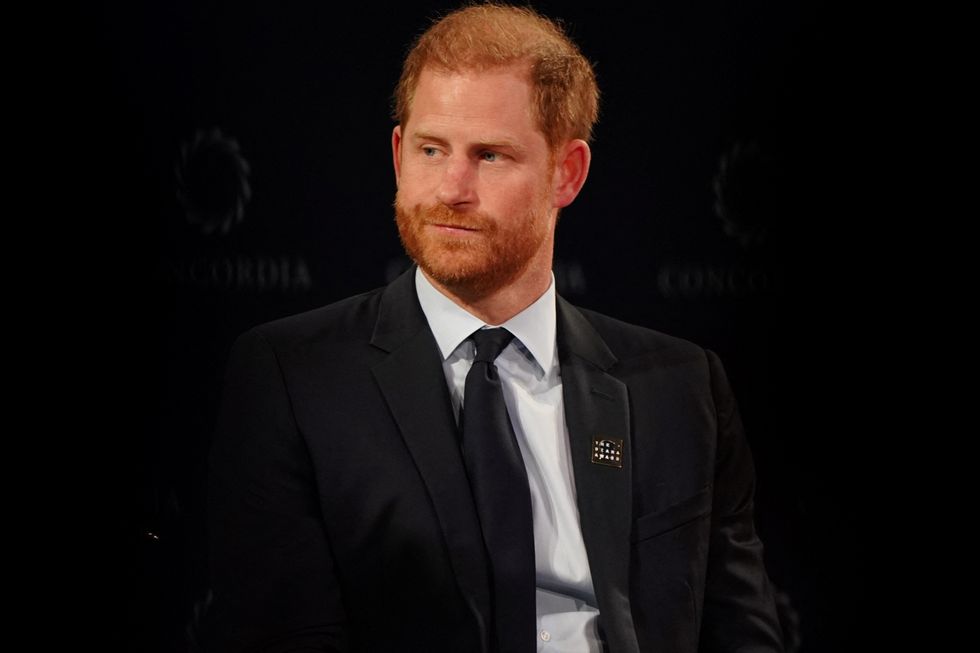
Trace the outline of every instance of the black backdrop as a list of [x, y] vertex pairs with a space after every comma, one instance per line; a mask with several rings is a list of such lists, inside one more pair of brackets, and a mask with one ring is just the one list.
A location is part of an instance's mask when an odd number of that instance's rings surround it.
[[[818, 3], [799, 0], [710, 1], [704, 2], [534, 2], [544, 14], [561, 18], [596, 68], [603, 97], [589, 182], [560, 219], [555, 272], [560, 291], [575, 303], [692, 340], [721, 354], [738, 397], [758, 466], [758, 519], [771, 576], [782, 594], [784, 616], [800, 651], [863, 650], [862, 615], [869, 601], [863, 516], [873, 435], [860, 409], [866, 402], [859, 360], [864, 266], [857, 236], [862, 230], [844, 200], [853, 80], [835, 23], [843, 19]], [[89, 86], [93, 111], [89, 125], [114, 190], [113, 225], [125, 225], [124, 239], [108, 267], [112, 305], [102, 320], [122, 371], [113, 387], [114, 419], [103, 442], [111, 462], [109, 514], [114, 588], [106, 602], [122, 622], [108, 638], [128, 651], [193, 651], [195, 614], [206, 606], [202, 497], [204, 466], [226, 355], [234, 336], [252, 325], [380, 286], [406, 266], [391, 216], [394, 184], [390, 160], [390, 97], [406, 47], [434, 16], [457, 3], [362, 4], [339, 9], [324, 2], [256, 3], [174, 0], [104, 7], [97, 35], [97, 72]]]

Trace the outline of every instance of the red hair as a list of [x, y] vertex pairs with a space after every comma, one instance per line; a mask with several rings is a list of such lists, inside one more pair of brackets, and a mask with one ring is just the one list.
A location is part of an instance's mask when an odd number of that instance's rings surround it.
[[532, 103], [538, 126], [553, 152], [561, 144], [573, 139], [591, 140], [593, 127], [598, 117], [598, 89], [592, 66], [558, 24], [529, 8], [487, 3], [461, 8], [439, 19], [418, 38], [406, 57], [395, 94], [394, 119], [404, 126], [408, 121], [415, 90], [422, 70], [426, 68], [454, 72], [527, 64], [532, 90]]

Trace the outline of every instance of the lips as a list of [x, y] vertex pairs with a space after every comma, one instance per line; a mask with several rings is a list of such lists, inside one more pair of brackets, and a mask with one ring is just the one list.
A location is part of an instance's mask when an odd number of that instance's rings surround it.
[[425, 206], [418, 204], [409, 209], [400, 206], [396, 196], [396, 210], [405, 220], [406, 224], [411, 224], [418, 230], [428, 230], [452, 236], [463, 236], [469, 233], [480, 233], [491, 237], [497, 230], [493, 220], [488, 216], [475, 211], [460, 212], [442, 204], [437, 204]]
[[441, 223], [429, 222], [427, 226], [448, 230], [468, 231], [469, 232], [480, 231], [477, 227], [460, 224]]

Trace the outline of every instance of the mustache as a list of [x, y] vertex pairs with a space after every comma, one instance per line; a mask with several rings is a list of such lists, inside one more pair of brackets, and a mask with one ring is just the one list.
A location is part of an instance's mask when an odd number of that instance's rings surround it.
[[443, 204], [436, 204], [427, 206], [417, 205], [411, 208], [403, 206], [396, 198], [395, 207], [398, 214], [418, 225], [440, 225], [466, 229], [486, 231], [494, 231], [496, 226], [492, 219], [482, 213], [473, 211], [461, 212]]

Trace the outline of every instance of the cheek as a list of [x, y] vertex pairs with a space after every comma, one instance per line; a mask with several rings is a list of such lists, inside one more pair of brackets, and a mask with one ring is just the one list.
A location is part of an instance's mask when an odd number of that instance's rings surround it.
[[437, 178], [436, 170], [435, 166], [420, 165], [416, 162], [406, 162], [403, 162], [401, 170], [401, 184], [408, 186], [411, 190], [416, 191], [432, 186]]
[[424, 203], [425, 193], [421, 185], [417, 179], [403, 175], [398, 186], [397, 193], [400, 200], [407, 207], [413, 206], [420, 203]]
[[401, 170], [401, 177], [402, 183], [412, 184], [417, 182], [420, 177], [418, 167], [413, 165], [407, 165], [403, 163]]
[[528, 209], [541, 207], [544, 199], [544, 189], [540, 184], [532, 183], [524, 180], [507, 183], [501, 183], [492, 189], [493, 196], [497, 199], [501, 208], [506, 209], [508, 213], [517, 214], [527, 213]]

